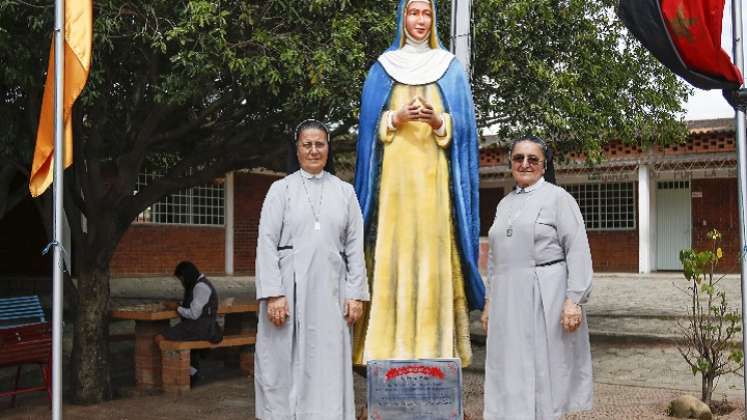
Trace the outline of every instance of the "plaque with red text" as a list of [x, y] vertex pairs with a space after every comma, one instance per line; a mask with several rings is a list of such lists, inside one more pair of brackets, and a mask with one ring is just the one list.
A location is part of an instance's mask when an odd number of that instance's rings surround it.
[[377, 360], [368, 362], [368, 410], [369, 420], [385, 420], [389, 419], [408, 420], [459, 420], [463, 418], [461, 365], [459, 359], [430, 359], [426, 360]]

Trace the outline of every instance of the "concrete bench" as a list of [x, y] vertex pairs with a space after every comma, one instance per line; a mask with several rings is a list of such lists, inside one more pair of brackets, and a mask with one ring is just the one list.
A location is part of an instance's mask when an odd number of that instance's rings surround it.
[[[182, 394], [190, 391], [190, 354], [191, 350], [224, 348], [229, 347], [245, 347], [256, 343], [256, 332], [248, 332], [235, 335], [226, 335], [220, 343], [212, 343], [208, 341], [176, 341], [164, 340], [159, 343], [161, 354], [161, 366], [163, 390], [167, 393], [176, 394]], [[253, 369], [253, 360], [244, 360], [254, 356], [249, 352], [245, 351], [241, 353], [240, 367], [243, 373]]]

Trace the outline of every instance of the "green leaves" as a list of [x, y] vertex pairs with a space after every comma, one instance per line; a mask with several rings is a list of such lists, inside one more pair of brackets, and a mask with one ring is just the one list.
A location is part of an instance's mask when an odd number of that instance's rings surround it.
[[714, 279], [723, 251], [720, 245], [722, 234], [715, 229], [708, 232], [707, 236], [711, 243], [711, 249], [702, 251], [684, 249], [680, 251], [679, 258], [683, 265], [683, 273], [690, 285], [685, 291], [689, 294], [688, 321], [685, 327], [682, 323], [684, 343], [678, 350], [692, 370], [693, 375], [700, 373], [702, 377], [702, 400], [706, 402], [710, 401], [716, 378], [721, 375], [740, 370], [744, 362], [744, 355], [736, 339], [741, 330], [741, 314], [736, 310], [732, 310], [728, 307], [726, 292], [718, 286], [719, 279]]
[[687, 90], [673, 75], [656, 62], [628, 33], [614, 14], [614, 0], [581, 1], [541, 0], [487, 0], [475, 3], [475, 58], [474, 81], [481, 127], [493, 125], [500, 137], [510, 137], [528, 131], [557, 140], [562, 151], [580, 149], [593, 156], [601, 144], [613, 138], [636, 144], [666, 143], [683, 139], [686, 133], [681, 121], [681, 101], [686, 98]]
[[[115, 162], [122, 153], [132, 150], [147, 117], [162, 106], [169, 111], [151, 134], [154, 138], [187, 123], [196, 126], [181, 137], [144, 150], [153, 154], [224, 144], [234, 133], [250, 130], [255, 133], [243, 143], [278, 145], [300, 119], [315, 116], [343, 129], [356, 127], [360, 93], [369, 67], [391, 42], [395, 27], [396, 0], [273, 0], [250, 2], [240, 0], [136, 1], [99, 0], [95, 1], [94, 60], [89, 82], [76, 108], [86, 129], [76, 134], [85, 140], [98, 131], [101, 146], [96, 146], [94, 156]], [[678, 117], [686, 90], [627, 34], [613, 12], [614, 0], [484, 0], [473, 4], [473, 87], [479, 127], [490, 127], [505, 138], [529, 131], [556, 140], [561, 151], [583, 150], [592, 162], [600, 157], [601, 144], [613, 138], [642, 143], [679, 141], [686, 132]], [[0, 135], [0, 150], [7, 151], [19, 136], [31, 136], [35, 116], [47, 62], [52, 20], [51, 5], [0, 0], [0, 61], [9, 64], [2, 69], [3, 92], [20, 92], [0, 109], [0, 117], [14, 128]], [[451, 1], [439, 2], [439, 30], [447, 47]], [[282, 170], [284, 158], [269, 165]], [[19, 155], [28, 164], [29, 152]], [[223, 106], [207, 108], [217, 102]]]

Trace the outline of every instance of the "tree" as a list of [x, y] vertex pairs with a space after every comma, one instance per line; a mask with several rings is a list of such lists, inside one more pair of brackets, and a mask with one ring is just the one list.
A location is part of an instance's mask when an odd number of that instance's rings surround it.
[[475, 58], [473, 86], [481, 126], [495, 126], [499, 137], [509, 138], [529, 131], [553, 140], [562, 151], [581, 150], [594, 159], [602, 144], [614, 139], [643, 144], [666, 143], [684, 139], [686, 131], [679, 118], [688, 90], [629, 34], [614, 12], [617, 0], [483, 0], [475, 3]]
[[[110, 396], [107, 350], [110, 259], [132, 220], [161, 197], [187, 187], [204, 184], [231, 170], [264, 166], [282, 170], [287, 141], [296, 122], [311, 116], [331, 122], [344, 150], [353, 150], [360, 93], [367, 69], [392, 40], [394, 0], [272, 0], [253, 2], [234, 0], [148, 1], [96, 0], [95, 4], [94, 57], [89, 83], [74, 109], [74, 169], [66, 171], [66, 213], [86, 217], [85, 230], [80, 217], [70, 217], [78, 280], [78, 300], [72, 365], [74, 398], [81, 402], [97, 402]], [[656, 139], [659, 132], [673, 141], [682, 88], [634, 44], [620, 54], [617, 40], [626, 40], [618, 24], [601, 23], [597, 10], [611, 12], [606, 1], [594, 0], [588, 8], [563, 2], [488, 0], [476, 3], [476, 31], [475, 94], [482, 125], [500, 121], [503, 135], [526, 127], [567, 139], [581, 139], [580, 144], [591, 149], [611, 136], [637, 133], [636, 141]], [[1, 82], [5, 94], [0, 117], [14, 128], [0, 138], [1, 144], [25, 145], [18, 161], [28, 169], [49, 44], [53, 2], [49, 0], [0, 0], [0, 59], [5, 65]], [[165, 174], [143, 189], [136, 189], [137, 175], [146, 169], [158, 169]], [[617, 92], [609, 92], [610, 81], [598, 75], [614, 65]], [[557, 36], [586, 48], [574, 54], [572, 45], [561, 49]], [[531, 36], [525, 33], [527, 22], [546, 29]], [[574, 78], [571, 70], [553, 74], [549, 69], [587, 68]], [[541, 86], [548, 86], [563, 94], [552, 101]], [[553, 7], [570, 9], [559, 18], [549, 13]], [[441, 4], [440, 16], [450, 16], [448, 3]], [[448, 34], [448, 19], [441, 19], [441, 34]], [[645, 131], [639, 127], [659, 127], [661, 131]], [[628, 66], [617, 65], [622, 55]], [[539, 4], [542, 14], [530, 11]], [[505, 32], [504, 40], [493, 31]]]
[[741, 330], [741, 315], [739, 311], [729, 307], [725, 292], [718, 284], [726, 275], [716, 275], [723, 252], [720, 246], [722, 235], [718, 230], [713, 229], [706, 234], [712, 245], [709, 250], [698, 251], [691, 249], [680, 250], [679, 258], [683, 266], [684, 277], [688, 282], [688, 288], [682, 289], [690, 298], [687, 321], [678, 323], [683, 335], [684, 343], [678, 346], [678, 350], [695, 375], [701, 373], [701, 400], [712, 408], [712, 397], [719, 376], [730, 373], [741, 372], [744, 366], [744, 356], [740, 342], [736, 340]]

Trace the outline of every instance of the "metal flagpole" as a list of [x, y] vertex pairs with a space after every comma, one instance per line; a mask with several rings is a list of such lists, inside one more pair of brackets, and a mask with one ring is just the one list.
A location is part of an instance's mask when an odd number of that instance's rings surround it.
[[[747, 231], [745, 231], [745, 223], [747, 219], [745, 208], [747, 201], [747, 149], [745, 128], [745, 115], [744, 108], [741, 104], [735, 107], [737, 159], [739, 192], [738, 199], [739, 207], [741, 262], [741, 282], [742, 310], [743, 352], [747, 355], [747, 342], [745, 338], [745, 322], [744, 311], [747, 306]], [[743, 29], [741, 0], [732, 0], [733, 45], [734, 63], [744, 75]], [[744, 398], [747, 402], [747, 375], [743, 375], [745, 390]]]
[[453, 54], [458, 58], [465, 68], [467, 75], [471, 74], [470, 70], [471, 64], [471, 39], [470, 35], [471, 29], [471, 12], [472, 0], [452, 0], [451, 33], [451, 40], [450, 49]]
[[54, 160], [53, 193], [53, 293], [52, 307], [53, 315], [52, 396], [52, 420], [62, 420], [62, 328], [63, 284], [63, 249], [62, 245], [63, 237], [63, 185], [64, 163], [63, 115], [64, 85], [64, 0], [55, 0], [55, 7], [54, 48], [55, 52], [54, 109], [55, 113], [54, 122]]

